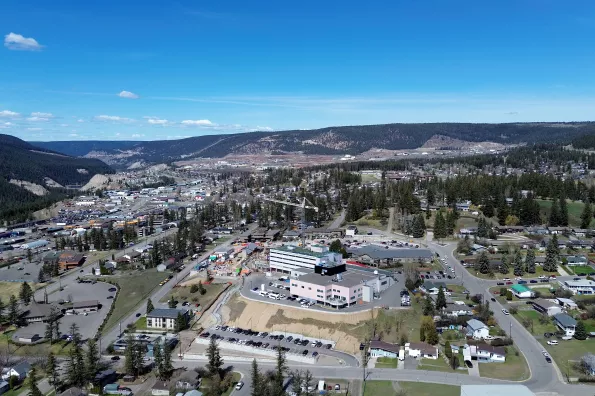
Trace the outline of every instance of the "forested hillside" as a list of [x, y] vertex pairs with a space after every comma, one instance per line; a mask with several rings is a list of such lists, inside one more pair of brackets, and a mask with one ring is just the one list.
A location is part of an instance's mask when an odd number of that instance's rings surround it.
[[[26, 142], [12, 136], [0, 134], [0, 220], [22, 219], [32, 211], [40, 209], [64, 197], [67, 192], [61, 188], [56, 188], [57, 184], [63, 186], [74, 184], [84, 184], [94, 175], [98, 173], [114, 173], [114, 170], [101, 161], [94, 159], [75, 158], [35, 147]], [[35, 184], [34, 189], [39, 192], [36, 194], [19, 185], [11, 183], [10, 180]]]
[[236, 134], [198, 136], [185, 139], [143, 142], [117, 141], [95, 142], [33, 142], [37, 146], [65, 153], [69, 155], [99, 157], [96, 153], [101, 152], [101, 157], [112, 156], [117, 165], [126, 165], [136, 161], [159, 162], [171, 162], [182, 158], [203, 157], [217, 158], [230, 154], [250, 154], [302, 152], [308, 154], [325, 154], [329, 155], [350, 154], [358, 154], [374, 148], [380, 148], [392, 150], [419, 148], [436, 135], [469, 142], [491, 141], [502, 144], [568, 142], [572, 139], [587, 134], [595, 134], [595, 123], [587, 122], [578, 123], [536, 123], [492, 124], [448, 123], [414, 124], [392, 124], [330, 127], [313, 130], [295, 130], [275, 132], [256, 132]]

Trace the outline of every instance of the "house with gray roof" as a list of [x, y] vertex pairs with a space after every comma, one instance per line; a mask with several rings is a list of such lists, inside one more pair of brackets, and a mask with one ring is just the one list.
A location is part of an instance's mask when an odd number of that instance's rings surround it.
[[553, 316], [554, 322], [559, 329], [565, 332], [565, 335], [570, 337], [574, 336], [577, 322], [574, 318], [565, 313], [561, 313]]
[[176, 326], [176, 322], [180, 314], [188, 321], [190, 317], [190, 310], [186, 309], [175, 309], [167, 308], [165, 309], [155, 309], [147, 314], [147, 318], [146, 322], [147, 328], [151, 329], [155, 329], [174, 330]]
[[489, 334], [489, 328], [482, 322], [476, 319], [470, 319], [467, 323], [466, 327], [467, 331], [466, 335], [475, 339], [485, 339]]

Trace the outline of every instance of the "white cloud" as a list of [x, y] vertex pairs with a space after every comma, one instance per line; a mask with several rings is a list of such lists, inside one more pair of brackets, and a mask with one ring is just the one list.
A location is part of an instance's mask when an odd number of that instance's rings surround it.
[[70, 135], [69, 133], [69, 136], [74, 137], [80, 136], [79, 135], [75, 133], [71, 133]]
[[181, 122], [182, 125], [189, 126], [197, 126], [206, 127], [217, 126], [209, 120], [207, 119], [204, 119], [200, 120], [185, 120]]
[[3, 125], [7, 127], [13, 126], [14, 124], [10, 122], [5, 122]]
[[169, 121], [165, 119], [161, 119], [157, 117], [151, 116], [142, 117], [148, 120], [146, 121], [150, 124], [155, 125], [166, 125], [170, 122]]
[[145, 136], [142, 134], [134, 134], [130, 136], [132, 137], [130, 138], [140, 138]]
[[0, 112], [0, 117], [19, 117], [20, 115], [19, 113], [8, 110], [3, 110], [1, 111]]
[[77, 122], [82, 123], [86, 122], [82, 119], [78, 119]]
[[28, 118], [27, 117], [27, 121], [36, 122], [45, 122], [50, 120], [50, 118], [46, 117], [37, 116], [33, 116]]
[[254, 131], [273, 131], [273, 128], [266, 126], [257, 126], [257, 127], [252, 130]]
[[53, 116], [53, 114], [52, 113], [38, 112], [34, 112], [30, 114], [32, 115], [31, 116], [35, 117], [52, 118]]
[[31, 38], [27, 38], [19, 34], [11, 33], [5, 35], [4, 42], [4, 46], [11, 50], [34, 51], [42, 50], [43, 46], [38, 43], [35, 39]]
[[61, 127], [67, 127], [70, 125], [68, 124], [60, 124]]
[[136, 94], [129, 91], [124, 91], [126, 90], [119, 92], [118, 96], [122, 98], [133, 99], [138, 99], [139, 97], [140, 96]]
[[31, 128], [27, 128], [27, 130], [32, 131], [41, 131], [42, 129], [43, 128], [35, 127], [29, 127]]
[[127, 122], [129, 122], [133, 121], [132, 119], [124, 117], [117, 116], [103, 115], [93, 117], [97, 120], [102, 121]]

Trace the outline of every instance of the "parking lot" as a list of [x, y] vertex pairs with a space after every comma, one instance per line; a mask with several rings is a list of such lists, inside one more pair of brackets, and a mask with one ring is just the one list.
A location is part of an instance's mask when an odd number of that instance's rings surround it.
[[334, 350], [332, 345], [316, 339], [290, 335], [286, 337], [281, 334], [272, 335], [267, 332], [260, 333], [246, 329], [239, 329], [226, 326], [218, 327], [210, 329], [208, 329], [201, 333], [200, 338], [213, 338], [239, 344], [258, 348], [274, 350], [277, 346], [281, 346], [286, 353], [291, 353], [306, 356], [315, 357], [323, 355], [330, 356], [342, 360], [346, 365], [353, 366], [357, 366], [357, 360], [351, 355]]
[[[89, 313], [86, 316], [82, 314], [74, 315], [64, 315], [60, 321], [60, 329], [63, 334], [68, 333], [72, 323], [76, 323], [83, 340], [94, 337], [97, 330], [103, 321], [110, 309], [115, 293], [108, 290], [115, 286], [102, 282], [98, 282], [94, 284], [88, 283], [75, 283], [73, 282], [63, 286], [63, 290], [50, 294], [48, 297], [49, 302], [57, 304], [57, 308], [62, 308], [63, 304], [58, 304], [63, 301], [82, 302], [80, 301], [98, 300], [101, 308], [96, 312]], [[14, 338], [18, 338], [19, 334], [32, 334], [36, 333], [43, 336], [47, 324], [38, 322], [40, 323], [32, 323], [25, 327], [19, 329], [14, 333]]]
[[[307, 308], [299, 298], [295, 299], [289, 292], [289, 283], [279, 280], [287, 275], [273, 273], [273, 277], [269, 277], [258, 275], [251, 275], [245, 279], [241, 292], [244, 297], [266, 303], [273, 303], [294, 308]], [[401, 300], [399, 295], [399, 291], [404, 288], [404, 279], [402, 275], [396, 275], [394, 284], [386, 290], [380, 293], [380, 297], [368, 303], [358, 304], [336, 310], [336, 309], [328, 307], [323, 307], [316, 304], [308, 304], [307, 309], [323, 311], [327, 311], [331, 310], [339, 312], [356, 312], [373, 308], [386, 306], [395, 308], [401, 306]], [[273, 299], [259, 294], [263, 283], [265, 292], [271, 291], [280, 295], [278, 299]]]
[[42, 264], [38, 262], [30, 263], [25, 259], [18, 263], [14, 264], [9, 267], [0, 268], [0, 281], [18, 281], [37, 282], [38, 277], [40, 269], [42, 268]]

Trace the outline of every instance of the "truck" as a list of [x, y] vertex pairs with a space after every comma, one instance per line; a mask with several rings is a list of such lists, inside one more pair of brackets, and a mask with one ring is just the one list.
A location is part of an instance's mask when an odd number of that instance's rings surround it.
[[103, 387], [103, 390], [104, 394], [117, 395], [131, 396], [132, 392], [130, 388], [121, 387], [117, 384], [115, 383], [111, 383], [113, 384], [108, 384]]

